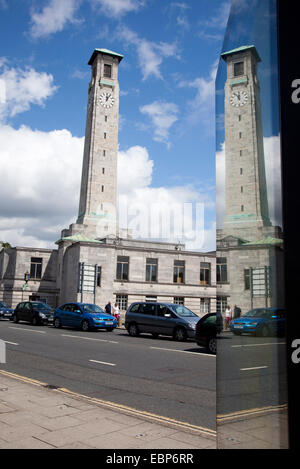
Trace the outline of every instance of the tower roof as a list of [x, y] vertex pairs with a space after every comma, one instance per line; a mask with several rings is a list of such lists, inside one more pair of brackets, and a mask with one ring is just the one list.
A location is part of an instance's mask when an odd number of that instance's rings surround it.
[[115, 52], [111, 51], [107, 49], [101, 48], [102, 49], [96, 48], [93, 53], [88, 63], [89, 65], [93, 65], [92, 64], [97, 54], [100, 53], [110, 55], [118, 58], [120, 63], [124, 56]]
[[226, 61], [228, 56], [240, 53], [245, 51], [250, 50], [252, 51], [255, 57], [258, 62], [261, 62], [261, 59], [259, 55], [255, 46], [253, 45], [248, 45], [246, 46], [242, 46], [229, 51], [225, 52], [221, 54], [221, 57]]

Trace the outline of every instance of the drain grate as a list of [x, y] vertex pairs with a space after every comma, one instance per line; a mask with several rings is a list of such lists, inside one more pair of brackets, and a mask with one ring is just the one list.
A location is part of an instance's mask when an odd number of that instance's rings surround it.
[[47, 384], [43, 386], [44, 388], [51, 389], [60, 389], [60, 387], [55, 385]]

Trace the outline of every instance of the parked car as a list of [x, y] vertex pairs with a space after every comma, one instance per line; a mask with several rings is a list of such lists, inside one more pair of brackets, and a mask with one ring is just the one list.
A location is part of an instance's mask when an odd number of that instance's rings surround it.
[[285, 334], [286, 314], [284, 309], [278, 308], [258, 308], [251, 310], [240, 317], [231, 321], [230, 330], [236, 335], [240, 335], [243, 333], [250, 333], [254, 335], [266, 337], [270, 335], [274, 335], [277, 336]]
[[195, 338], [195, 328], [199, 318], [197, 315], [183, 305], [167, 303], [141, 302], [134, 302], [128, 309], [125, 316], [125, 326], [130, 336], [137, 336], [141, 333], [151, 333], [154, 337], [158, 337], [160, 335], [172, 336], [175, 340], [184, 341], [188, 338]]
[[195, 340], [198, 345], [206, 348], [209, 353], [216, 354], [217, 348], [217, 334], [221, 333], [223, 329], [223, 320], [221, 314], [217, 313], [209, 313], [205, 315], [197, 322], [196, 327]]
[[5, 318], [9, 319], [12, 318], [12, 317], [14, 310], [7, 305], [6, 303], [2, 302], [0, 302], [0, 318]]
[[12, 320], [17, 324], [20, 320], [23, 321], [29, 322], [34, 325], [50, 324], [53, 320], [53, 310], [50, 306], [43, 302], [33, 301], [26, 301], [18, 304], [13, 313]]
[[112, 332], [117, 326], [117, 321], [115, 317], [109, 314], [105, 313], [103, 309], [94, 304], [82, 303], [65, 303], [54, 310], [54, 327], [58, 328], [66, 326], [76, 328], [80, 328], [84, 331], [88, 331], [90, 329], [105, 329]]

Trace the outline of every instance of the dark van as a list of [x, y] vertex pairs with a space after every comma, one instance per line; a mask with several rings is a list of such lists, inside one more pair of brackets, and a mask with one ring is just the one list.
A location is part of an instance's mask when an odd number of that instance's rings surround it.
[[172, 336], [176, 341], [184, 341], [188, 338], [194, 339], [195, 335], [195, 328], [199, 318], [197, 315], [183, 305], [168, 303], [140, 302], [136, 302], [131, 304], [126, 313], [125, 320], [125, 326], [130, 336], [137, 336], [141, 333], [149, 333], [156, 337], [160, 335]]

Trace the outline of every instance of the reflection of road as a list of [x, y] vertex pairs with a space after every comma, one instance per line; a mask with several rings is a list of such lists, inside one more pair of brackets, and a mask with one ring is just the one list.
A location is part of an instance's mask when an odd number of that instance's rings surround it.
[[230, 332], [223, 332], [218, 339], [217, 348], [217, 385], [218, 394], [217, 401], [218, 415], [225, 415], [234, 412], [250, 409], [258, 409], [270, 406], [278, 406], [287, 403], [286, 374], [286, 360], [285, 339], [272, 337], [263, 338], [259, 337], [254, 337], [247, 335], [235, 336]]

